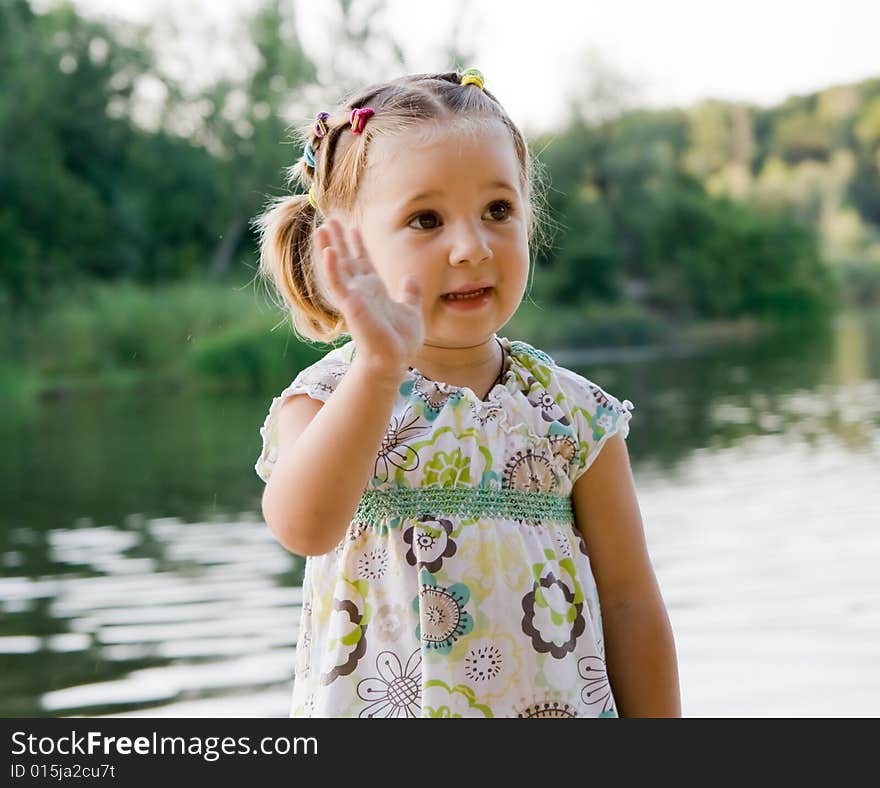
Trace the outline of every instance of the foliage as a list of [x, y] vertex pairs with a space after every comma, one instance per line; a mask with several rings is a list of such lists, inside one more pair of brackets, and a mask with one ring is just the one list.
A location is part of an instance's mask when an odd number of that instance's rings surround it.
[[281, 390], [291, 381], [298, 371], [315, 362], [329, 350], [329, 346], [305, 344], [296, 340], [287, 324], [265, 316], [246, 320], [220, 333], [197, 342], [192, 352], [191, 365], [196, 374], [204, 380], [221, 387], [265, 391]]
[[[304, 51], [289, 3], [265, 0], [252, 11], [241, 33], [253, 56], [238, 72], [196, 91], [161, 71], [147, 28], [86, 19], [65, 1], [37, 13], [27, 0], [7, 0], [0, 5], [0, 324], [0, 350], [40, 375], [100, 374], [108, 369], [183, 369], [193, 362], [204, 377], [226, 376], [252, 386], [280, 380], [313, 349], [295, 349], [281, 313], [261, 314], [247, 283], [255, 270], [256, 242], [248, 223], [269, 196], [282, 192], [284, 171], [300, 154], [290, 146], [289, 126], [313, 115], [322, 95], [336, 99], [356, 83], [408, 70], [401, 48], [382, 27], [383, 4], [337, 0], [336, 51], [347, 56], [319, 64]], [[660, 333], [663, 321], [780, 317], [828, 312], [845, 299], [874, 303], [880, 252], [880, 79], [833, 87], [764, 109], [741, 103], [707, 101], [686, 109], [607, 111], [616, 83], [592, 84], [570, 103], [574, 114], [558, 132], [529, 139], [549, 174], [549, 216], [559, 231], [552, 246], [536, 250], [531, 297], [585, 342], [643, 341]], [[152, 126], [141, 121], [140, 86], [161, 85], [163, 98]], [[450, 67], [469, 62], [456, 41], [445, 48]], [[525, 304], [522, 322], [546, 323]]]
[[67, 299], [57, 298], [46, 305], [43, 311], [32, 316], [26, 329], [19, 328], [21, 341], [13, 358], [48, 376], [76, 373], [100, 373], [109, 368], [153, 369], [175, 369], [187, 357], [193, 344], [238, 323], [246, 316], [255, 312], [254, 293], [225, 284], [211, 284], [193, 279], [149, 287], [127, 282], [112, 283], [94, 282], [71, 291]]

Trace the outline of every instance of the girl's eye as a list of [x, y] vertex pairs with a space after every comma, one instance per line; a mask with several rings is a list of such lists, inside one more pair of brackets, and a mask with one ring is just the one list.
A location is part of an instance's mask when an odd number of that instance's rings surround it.
[[[502, 222], [508, 219], [513, 208], [512, 203], [507, 200], [500, 200], [492, 203], [490, 207], [489, 211], [497, 221]], [[410, 221], [409, 226], [412, 226], [414, 222], [418, 222], [419, 226], [413, 227], [413, 229], [428, 230], [436, 229], [437, 224], [432, 224], [429, 226], [425, 226], [420, 222], [426, 217], [436, 223], [437, 215], [433, 212], [424, 212], [417, 215]], [[496, 216], [501, 211], [501, 217]]]
[[[419, 222], [421, 225], [421, 220], [426, 217], [432, 220], [436, 220], [436, 214], [427, 212], [416, 215], [411, 221], [409, 226], [411, 226], [413, 222]], [[435, 229], [436, 226], [427, 226], [429, 227], [423, 225], [412, 228], [414, 229], [429, 230]]]
[[500, 200], [492, 204], [492, 208], [490, 210], [494, 211], [498, 211], [499, 207], [503, 212], [502, 221], [508, 218], [511, 212], [513, 207], [511, 202], [507, 200]]

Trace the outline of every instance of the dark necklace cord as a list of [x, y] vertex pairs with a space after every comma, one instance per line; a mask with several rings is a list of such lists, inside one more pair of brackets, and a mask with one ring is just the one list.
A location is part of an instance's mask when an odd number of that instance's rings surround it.
[[498, 375], [492, 387], [502, 382], [504, 374], [506, 363], [506, 355], [504, 347], [496, 335], [495, 339], [501, 349], [501, 367]]

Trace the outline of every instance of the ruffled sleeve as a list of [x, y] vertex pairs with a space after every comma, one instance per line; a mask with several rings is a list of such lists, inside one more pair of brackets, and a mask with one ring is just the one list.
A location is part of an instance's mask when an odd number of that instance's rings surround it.
[[300, 394], [306, 394], [314, 399], [326, 402], [345, 374], [350, 364], [350, 349], [346, 346], [333, 350], [318, 361], [302, 370], [295, 378], [292, 383], [273, 399], [264, 422], [260, 430], [262, 441], [262, 450], [254, 467], [257, 474], [265, 483], [269, 480], [278, 455], [279, 438], [278, 431], [278, 414], [287, 398]]
[[629, 433], [629, 424], [634, 406], [629, 399], [620, 400], [593, 382], [574, 372], [557, 367], [560, 380], [567, 402], [573, 429], [578, 443], [578, 448], [570, 466], [571, 470], [570, 477], [573, 484], [590, 467], [609, 438], [619, 432], [625, 440]]

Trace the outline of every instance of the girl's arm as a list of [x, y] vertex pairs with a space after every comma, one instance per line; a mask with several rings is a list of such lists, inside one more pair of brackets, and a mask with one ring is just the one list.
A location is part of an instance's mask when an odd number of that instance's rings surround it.
[[357, 354], [338, 386], [320, 409], [308, 402], [292, 404], [301, 397], [293, 397], [280, 408], [278, 455], [263, 496], [263, 516], [281, 543], [291, 551], [303, 555], [321, 555], [333, 549], [342, 539], [372, 474], [373, 465], [388, 426], [399, 386], [412, 359], [424, 342], [421, 274], [412, 272], [402, 279], [402, 301], [393, 300], [371, 260], [358, 227], [347, 230], [342, 218], [333, 216], [316, 230], [316, 241], [322, 252], [327, 287], [333, 302], [344, 317]]
[[681, 717], [679, 679], [673, 634], [648, 553], [625, 441], [618, 433], [609, 438], [592, 464], [575, 482], [572, 495], [575, 520], [585, 542], [599, 593], [608, 673], [620, 717]]
[[321, 555], [333, 549], [343, 537], [372, 474], [374, 462], [389, 422], [399, 382], [383, 372], [374, 371], [357, 355], [333, 393], [322, 406], [304, 394], [286, 400], [279, 413], [279, 440], [278, 457], [264, 491], [262, 505], [264, 518], [280, 543], [292, 552], [302, 555]]

